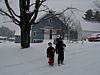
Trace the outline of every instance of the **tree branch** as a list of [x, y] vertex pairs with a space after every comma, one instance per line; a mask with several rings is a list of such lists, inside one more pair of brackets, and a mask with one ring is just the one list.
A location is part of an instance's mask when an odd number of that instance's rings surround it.
[[39, 12], [44, 11], [45, 12], [49, 12], [50, 9], [49, 8], [47, 5], [43, 5], [42, 3], [41, 7], [42, 6], [46, 9], [40, 10], [39, 11]]
[[11, 15], [1, 9], [0, 8], [0, 13], [1, 15], [5, 15], [9, 17], [16, 25], [19, 25], [19, 21], [15, 21]]
[[35, 3], [31, 3], [33, 4], [30, 4], [30, 7], [34, 5], [35, 5]]
[[8, 0], [5, 0], [5, 3], [8, 10], [13, 17], [14, 15], [19, 18], [21, 16], [18, 16], [10, 6], [8, 2]]
[[35, 7], [32, 13], [31, 12], [31, 17], [32, 17], [30, 21], [30, 25], [32, 25], [36, 19], [37, 16], [39, 11], [40, 6], [47, 0], [36, 0], [35, 5]]
[[1, 9], [0, 8], [0, 13], [1, 15], [5, 15], [11, 18], [12, 18], [12, 16], [6, 12]]
[[26, 0], [26, 10], [30, 11], [29, 10], [30, 6], [30, 0]]
[[[60, 13], [53, 14], [50, 16], [38, 22], [37, 22], [33, 24], [37, 24], [46, 20], [56, 16], [59, 15], [61, 15], [68, 10], [73, 10], [74, 9], [79, 10], [76, 8], [69, 7], [67, 8], [63, 11]], [[70, 19], [69, 17], [68, 21]]]
[[98, 0], [96, 1], [94, 1], [95, 6], [99, 8], [100, 8], [100, 1]]
[[[21, 22], [14, 17], [16, 16], [18, 17], [9, 5], [8, 0], [5, 0], [5, 3], [7, 8], [9, 12], [11, 17], [10, 17], [15, 24], [18, 23], [17, 25]], [[14, 16], [14, 15], [15, 15], [15, 16]]]

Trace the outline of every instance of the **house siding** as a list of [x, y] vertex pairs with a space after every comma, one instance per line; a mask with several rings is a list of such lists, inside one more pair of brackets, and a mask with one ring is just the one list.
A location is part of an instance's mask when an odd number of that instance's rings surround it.
[[[32, 30], [31, 37], [31, 42], [35, 42], [33, 41], [37, 39], [38, 40], [43, 40], [44, 38], [44, 34], [43, 36], [44, 32], [45, 31], [41, 30], [38, 26], [32, 26]], [[35, 33], [33, 32], [36, 32], [36, 36], [32, 35]]]

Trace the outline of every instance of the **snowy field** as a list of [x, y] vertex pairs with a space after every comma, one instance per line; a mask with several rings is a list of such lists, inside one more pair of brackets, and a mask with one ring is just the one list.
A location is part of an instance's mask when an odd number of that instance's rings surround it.
[[17, 44], [9, 42], [0, 43], [0, 75], [100, 75], [100, 42], [84, 42], [84, 44], [78, 43], [67, 43], [66, 41], [64, 42], [68, 45], [67, 46], [65, 49], [65, 58], [64, 65], [58, 66], [57, 63], [57, 55], [55, 55], [55, 63], [53, 67], [50, 67], [47, 62], [46, 54], [46, 50], [48, 41], [44, 41], [43, 43], [37, 43], [31, 44], [31, 47], [27, 49], [20, 49], [20, 44]]

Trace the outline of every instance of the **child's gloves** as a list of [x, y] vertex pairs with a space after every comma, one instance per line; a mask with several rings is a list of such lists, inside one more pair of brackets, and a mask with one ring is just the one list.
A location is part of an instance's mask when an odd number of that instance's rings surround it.
[[67, 47], [65, 46], [67, 45], [63, 44], [64, 47]]

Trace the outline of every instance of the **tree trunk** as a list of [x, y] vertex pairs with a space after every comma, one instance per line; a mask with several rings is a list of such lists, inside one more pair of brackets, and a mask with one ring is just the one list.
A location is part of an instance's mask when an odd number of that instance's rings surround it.
[[30, 47], [30, 25], [26, 24], [28, 25], [21, 25], [21, 46], [22, 48], [26, 48]]

